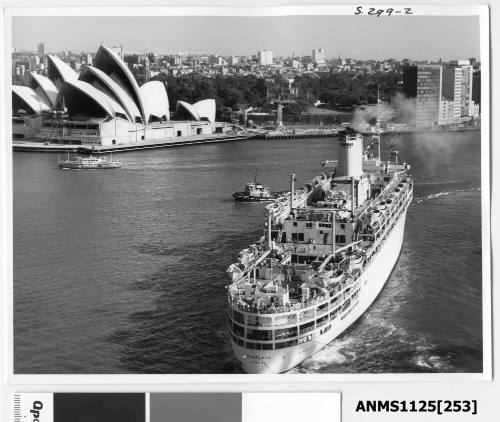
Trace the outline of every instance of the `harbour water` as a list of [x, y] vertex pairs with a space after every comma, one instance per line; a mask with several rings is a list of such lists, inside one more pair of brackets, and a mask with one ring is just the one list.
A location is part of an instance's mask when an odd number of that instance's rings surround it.
[[[239, 369], [231, 351], [227, 330], [225, 285], [229, 282], [225, 270], [236, 259], [238, 252], [263, 234], [264, 204], [235, 203], [231, 198], [259, 168], [258, 180], [276, 190], [288, 189], [289, 173], [296, 173], [298, 186], [323, 171], [320, 161], [337, 158], [337, 138], [238, 142], [135, 152], [124, 155], [124, 167], [109, 171], [64, 171], [57, 169], [57, 154], [13, 153], [14, 209], [14, 364], [16, 373], [239, 373]], [[403, 251], [383, 292], [365, 315], [336, 340], [291, 372], [298, 373], [365, 373], [482, 372], [482, 324], [480, 132], [434, 134], [409, 134], [385, 139], [384, 155], [390, 142], [395, 145], [401, 159], [410, 162], [415, 183], [415, 199], [408, 211]]]

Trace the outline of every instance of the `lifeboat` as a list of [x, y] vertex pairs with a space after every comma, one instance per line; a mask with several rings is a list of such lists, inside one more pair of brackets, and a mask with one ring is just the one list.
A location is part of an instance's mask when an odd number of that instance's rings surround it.
[[232, 282], [236, 281], [241, 275], [243, 272], [243, 270], [238, 265], [233, 263], [233, 264], [230, 265], [226, 272], [228, 273], [231, 278]]
[[379, 221], [381, 216], [381, 211], [377, 210], [379, 209], [375, 209], [371, 211], [371, 215], [370, 222], [373, 226], [374, 223]]
[[257, 250], [253, 248], [248, 248], [246, 249], [245, 249], [240, 252], [238, 260], [242, 264], [246, 267], [257, 255]]
[[342, 278], [343, 278], [345, 273], [344, 270], [340, 269], [337, 269], [333, 271], [328, 281], [329, 284], [332, 284], [340, 282]]
[[354, 255], [350, 257], [349, 262], [349, 269], [351, 272], [361, 269], [363, 263], [363, 259], [364, 259], [362, 255]]
[[273, 203], [269, 205], [268, 204], [267, 208], [272, 211], [276, 211], [279, 210], [280, 206], [278, 203]]

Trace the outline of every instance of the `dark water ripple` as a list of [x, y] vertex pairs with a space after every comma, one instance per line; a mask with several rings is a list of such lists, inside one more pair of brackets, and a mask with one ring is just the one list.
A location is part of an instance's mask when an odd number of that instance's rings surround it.
[[[137, 373], [222, 373], [239, 371], [232, 355], [226, 333], [227, 318], [224, 312], [226, 304], [225, 298], [226, 268], [231, 264], [231, 257], [242, 242], [251, 243], [261, 235], [261, 229], [242, 234], [228, 233], [209, 242], [175, 246], [169, 245], [163, 242], [138, 245], [141, 253], [156, 255], [167, 255], [177, 258], [174, 265], [165, 265], [157, 271], [134, 283], [132, 287], [141, 290], [145, 289], [157, 292], [158, 297], [155, 309], [132, 314], [128, 318], [135, 328], [131, 330], [122, 330], [112, 334], [108, 340], [124, 346], [124, 350], [119, 359], [128, 372]], [[227, 265], [214, 268], [212, 264], [214, 255], [226, 257]], [[185, 268], [195, 264], [189, 254], [196, 250], [197, 265], [191, 268], [189, 281], [184, 276]], [[185, 290], [191, 291], [193, 295], [184, 295]], [[200, 357], [207, 365], [200, 365]], [[189, 321], [185, 320], [185, 315], [189, 315]]]
[[[263, 235], [263, 204], [235, 204], [230, 198], [259, 167], [260, 179], [277, 190], [287, 189], [289, 173], [296, 173], [300, 183], [322, 171], [319, 161], [336, 158], [336, 140], [255, 141], [131, 153], [126, 156], [126, 167], [114, 172], [61, 172], [54, 166], [55, 156], [14, 153], [14, 277], [15, 373], [235, 373], [239, 371], [231, 352], [226, 329], [226, 269], [242, 249]], [[456, 133], [436, 137], [407, 135], [391, 139], [404, 159], [412, 163], [416, 197], [408, 213], [403, 251], [384, 290], [368, 312], [340, 337], [297, 368], [293, 373], [388, 373], [478, 372], [482, 371], [480, 155], [479, 133]]]

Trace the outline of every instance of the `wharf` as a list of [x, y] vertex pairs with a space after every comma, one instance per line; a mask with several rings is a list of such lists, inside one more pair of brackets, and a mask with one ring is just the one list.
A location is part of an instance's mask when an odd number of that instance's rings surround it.
[[248, 136], [244, 134], [234, 134], [230, 135], [224, 134], [219, 135], [189, 136], [183, 136], [181, 139], [177, 138], [170, 138], [162, 140], [146, 141], [140, 141], [136, 143], [128, 144], [105, 146], [81, 146], [78, 148], [78, 152], [84, 154], [105, 154], [113, 152], [124, 152], [138, 150], [163, 148], [168, 147], [183, 146], [200, 144], [225, 142], [248, 139]]
[[226, 142], [240, 140], [245, 140], [251, 138], [246, 134], [242, 134], [236, 133], [234, 134], [223, 134], [185, 136], [181, 138], [171, 138], [159, 140], [145, 141], [141, 141], [131, 144], [121, 144], [106, 146], [100, 146], [57, 144], [45, 144], [40, 142], [16, 141], [13, 142], [13, 151], [38, 152], [72, 152], [84, 154], [105, 154], [113, 152], [124, 152], [138, 150], [151, 149], [211, 143]]
[[56, 152], [60, 153], [65, 152], [77, 152], [80, 145], [54, 144], [48, 144], [40, 142], [34, 141], [18, 141], [16, 140], [12, 142], [12, 147], [13, 151], [34, 152]]
[[334, 130], [330, 131], [324, 131], [284, 132], [275, 131], [277, 132], [268, 132], [254, 135], [254, 138], [259, 139], [273, 140], [282, 139], [293, 139], [316, 138], [326, 138], [337, 137], [341, 135], [345, 130]]

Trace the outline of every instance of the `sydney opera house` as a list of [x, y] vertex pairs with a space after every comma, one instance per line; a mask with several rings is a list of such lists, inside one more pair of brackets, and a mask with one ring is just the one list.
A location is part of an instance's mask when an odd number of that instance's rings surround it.
[[168, 96], [164, 84], [159, 81], [151, 81], [139, 86], [128, 67], [113, 49], [101, 45], [93, 61], [93, 66], [86, 66], [78, 75], [71, 67], [56, 56], [47, 55], [47, 76], [31, 73], [30, 86], [12, 86], [13, 138], [30, 138], [46, 142], [65, 144], [106, 146], [189, 136], [194, 135], [208, 135], [222, 130], [222, 126], [215, 124], [215, 100], [208, 99], [192, 104], [178, 100], [172, 120]]

